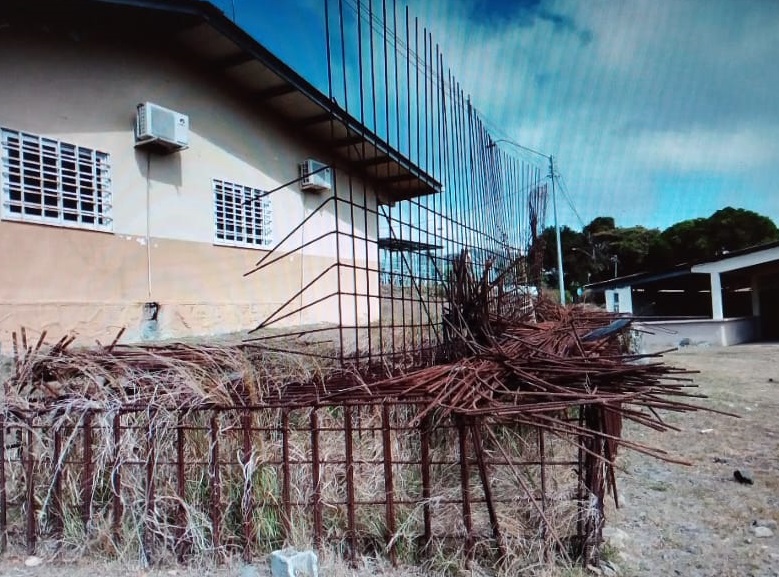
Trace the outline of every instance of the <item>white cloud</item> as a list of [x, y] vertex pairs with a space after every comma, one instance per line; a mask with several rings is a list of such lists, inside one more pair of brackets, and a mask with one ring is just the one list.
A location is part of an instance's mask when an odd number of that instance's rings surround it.
[[[749, 185], [733, 203], [743, 201], [779, 220], [778, 203], [769, 203], [777, 188], [768, 191], [765, 183], [779, 180], [779, 106], [776, 102], [779, 79], [779, 2], [760, 0], [677, 0], [662, 2], [648, 0], [541, 0], [533, 10], [518, 4], [499, 11], [483, 12], [484, 2], [473, 0], [454, 2], [410, 0], [412, 11], [419, 11], [442, 45], [449, 64], [474, 102], [506, 136], [557, 157], [584, 220], [609, 210], [620, 210], [638, 223], [652, 207], [663, 206], [672, 189], [652, 189], [656, 181], [690, 180], [702, 172]], [[642, 202], [615, 206], [615, 200], [633, 192]], [[744, 180], [746, 172], [758, 169], [774, 178]]]
[[760, 128], [744, 128], [729, 132], [706, 129], [696, 129], [685, 132], [666, 132], [642, 135], [634, 142], [633, 147], [641, 165], [651, 168], [684, 171], [704, 171], [714, 173], [735, 173], [774, 166], [779, 162], [779, 141], [776, 137], [779, 132], [779, 126]]

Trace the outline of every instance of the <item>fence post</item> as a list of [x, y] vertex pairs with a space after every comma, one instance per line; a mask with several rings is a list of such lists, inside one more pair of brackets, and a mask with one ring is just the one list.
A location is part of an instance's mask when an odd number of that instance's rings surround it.
[[312, 478], [313, 488], [313, 512], [314, 536], [316, 548], [321, 550], [323, 546], [322, 527], [322, 505], [321, 496], [320, 473], [319, 438], [319, 426], [317, 410], [313, 407], [310, 418], [311, 439]]
[[221, 545], [220, 533], [221, 525], [221, 501], [220, 497], [221, 489], [219, 465], [219, 434], [218, 419], [216, 413], [213, 413], [210, 422], [210, 449], [209, 472], [210, 506], [210, 513], [212, 525], [212, 534], [214, 550], [218, 552]]
[[420, 434], [421, 468], [422, 485], [423, 519], [424, 531], [423, 535], [422, 548], [423, 552], [428, 553], [429, 546], [432, 539], [432, 524], [430, 503], [431, 493], [430, 432], [430, 419], [426, 415], [419, 424]]
[[283, 474], [282, 497], [283, 513], [282, 520], [285, 540], [289, 541], [291, 534], [291, 481], [290, 462], [289, 439], [290, 430], [289, 417], [289, 409], [283, 409], [282, 414], [282, 468]]
[[89, 538], [90, 528], [90, 523], [92, 503], [94, 466], [93, 465], [93, 433], [92, 429], [93, 413], [89, 410], [84, 413], [83, 424], [83, 466], [81, 484], [82, 501], [81, 518], [85, 535]]
[[385, 486], [385, 512], [387, 532], [386, 536], [389, 555], [392, 564], [396, 565], [397, 561], [396, 548], [394, 544], [395, 524], [394, 499], [393, 458], [391, 440], [391, 428], [389, 408], [385, 402], [382, 406], [382, 434]]
[[112, 424], [113, 442], [113, 468], [111, 477], [112, 499], [112, 531], [114, 540], [117, 544], [121, 538], [121, 523], [123, 515], [123, 507], [121, 499], [121, 473], [120, 456], [121, 434], [121, 412], [118, 412], [114, 415]]
[[4, 415], [0, 415], [0, 553], [5, 553], [7, 548], [7, 504], [5, 459], [6, 461], [5, 438], [6, 421]]
[[26, 457], [25, 461], [26, 483], [26, 547], [28, 555], [32, 555], [35, 551], [37, 534], [36, 529], [35, 510], [34, 475], [33, 424], [33, 419], [27, 419], [27, 440], [25, 449]]
[[253, 486], [251, 477], [252, 473], [250, 463], [252, 456], [251, 427], [252, 421], [250, 412], [244, 412], [241, 416], [241, 420], [243, 444], [243, 460], [244, 474], [248, 476], [245, 480], [242, 502], [243, 532], [244, 542], [243, 561], [250, 564], [252, 557], [252, 553], [251, 549], [253, 541], [254, 532], [252, 514], [254, 510], [254, 501], [252, 492]]
[[468, 430], [465, 425], [464, 418], [459, 415], [455, 417], [457, 426], [459, 442], [459, 455], [463, 519], [466, 531], [466, 537], [465, 546], [466, 558], [469, 562], [473, 557], [474, 542], [470, 496], [470, 490], [469, 467], [467, 449], [467, 436]]
[[352, 563], [356, 563], [357, 549], [355, 503], [354, 469], [353, 446], [353, 436], [352, 407], [348, 405], [344, 405], [343, 409], [345, 448], [345, 464], [347, 499], [347, 525], [348, 539], [350, 546], [350, 559]]

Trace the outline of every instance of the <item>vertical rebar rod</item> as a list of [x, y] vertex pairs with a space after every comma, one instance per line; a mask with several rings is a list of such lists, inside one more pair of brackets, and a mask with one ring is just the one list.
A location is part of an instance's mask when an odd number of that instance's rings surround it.
[[[428, 128], [430, 124], [429, 110], [428, 85], [427, 79], [429, 70], [428, 61], [428, 32], [426, 26], [423, 30], [423, 82], [424, 104], [421, 112], [424, 123], [423, 131], [424, 153], [424, 170], [429, 173], [429, 162], [430, 152], [429, 148]], [[417, 296], [417, 301], [419, 324], [419, 348], [424, 349], [429, 341], [430, 319], [428, 315], [426, 323], [423, 311], [426, 304], [426, 292], [421, 286]], [[416, 241], [422, 241], [422, 219], [421, 202], [416, 200], [417, 213], [416, 220]], [[417, 277], [422, 277], [418, 256], [415, 264], [413, 260], [415, 255], [411, 254], [412, 264], [411, 275]], [[424, 282], [424, 278], [418, 278], [417, 282], [420, 286]]]
[[331, 32], [330, 30], [330, 15], [329, 6], [330, 0], [323, 0], [324, 6], [324, 17], [325, 29], [326, 51], [327, 71], [328, 85], [328, 97], [331, 103], [334, 99], [333, 85], [332, 62]]
[[26, 502], [26, 548], [28, 556], [34, 554], [36, 546], [36, 539], [37, 535], [35, 513], [34, 453], [33, 444], [34, 440], [32, 428], [33, 424], [32, 420], [27, 420], [27, 440], [25, 448]]
[[384, 469], [385, 497], [385, 518], [387, 530], [387, 546], [390, 559], [394, 566], [397, 562], [396, 548], [394, 544], [395, 526], [394, 495], [393, 460], [389, 406], [386, 403], [382, 405], [382, 437]]
[[211, 415], [210, 423], [210, 451], [209, 466], [210, 518], [212, 525], [212, 532], [213, 548], [220, 555], [221, 541], [221, 526], [222, 522], [221, 501], [221, 489], [219, 460], [220, 456], [219, 445], [219, 430], [218, 417], [216, 413]]
[[[541, 508], [544, 519], [548, 518], [546, 514], [547, 512], [547, 491], [545, 445], [544, 430], [541, 428], [537, 428], [539, 460], [541, 487]], [[546, 525], [545, 521], [542, 521], [541, 534], [543, 545], [543, 554], [545, 559], [548, 559], [549, 552], [547, 546], [547, 538], [549, 529]]]
[[[368, 213], [368, 205], [369, 187], [363, 180], [362, 185], [362, 217], [365, 230], [363, 231], [364, 257], [366, 319], [367, 335], [368, 342], [367, 347], [368, 362], [370, 363], [374, 355], [372, 323], [372, 311], [370, 259]], [[377, 115], [378, 111], [376, 85], [376, 70], [374, 54], [375, 50], [373, 23], [374, 18], [373, 5], [373, 0], [369, 0], [368, 4], [369, 20], [369, 40], [372, 113], [372, 130], [381, 136], [378, 126], [378, 120]], [[361, 157], [365, 159], [365, 141], [363, 140], [361, 147]], [[384, 134], [384, 138], [389, 143], [388, 134]], [[378, 199], [378, 192], [374, 189], [374, 196]], [[354, 221], [351, 227], [354, 233]], [[385, 56], [385, 71], [386, 69], [386, 54]], [[356, 254], [354, 258], [357, 267]], [[385, 100], [387, 91], [385, 86]], [[355, 319], [356, 324], [360, 323]]]
[[370, 66], [369, 70], [370, 76], [371, 90], [370, 94], [372, 109], [372, 124], [370, 128], [375, 133], [381, 135], [378, 129], [377, 122], [377, 104], [375, 60], [374, 55], [375, 48], [374, 43], [374, 39], [373, 20], [374, 16], [373, 11], [373, 0], [368, 0], [368, 18], [369, 50]]
[[176, 444], [176, 476], [177, 490], [179, 502], [177, 507], [176, 518], [176, 551], [177, 559], [182, 562], [186, 553], [184, 540], [185, 536], [186, 518], [186, 512], [185, 503], [187, 502], [186, 487], [185, 454], [185, 435], [183, 419], [183, 412], [179, 411], [177, 417]]
[[145, 515], [143, 533], [143, 553], [147, 564], [152, 563], [152, 556], [154, 547], [153, 542], [153, 532], [150, 527], [155, 520], [156, 512], [155, 502], [156, 498], [155, 491], [155, 482], [157, 451], [154, 422], [155, 416], [155, 412], [149, 411], [148, 416], [146, 447], [147, 456], [145, 470], [145, 486], [146, 490], [145, 501]]
[[115, 543], [119, 542], [121, 538], [121, 525], [123, 514], [123, 507], [121, 497], [121, 472], [120, 457], [121, 435], [121, 413], [118, 412], [114, 415], [112, 423], [113, 445], [113, 457], [111, 481], [112, 497], [112, 533]]
[[[341, 271], [342, 254], [341, 239], [338, 228], [338, 224], [340, 220], [338, 176], [337, 170], [333, 170], [334, 221], [336, 232], [336, 260], [338, 264], [336, 268], [337, 277], [336, 281], [337, 291], [339, 330], [339, 361], [342, 367], [345, 363], [345, 349], [343, 302], [343, 283]], [[343, 10], [343, 0], [338, 0], [339, 12], [340, 43], [341, 47], [343, 89], [344, 109], [348, 114], [349, 108], [347, 62]], [[330, 120], [331, 136], [335, 136], [335, 120]]]
[[51, 505], [52, 513], [52, 523], [55, 537], [59, 542], [62, 539], [64, 527], [63, 519], [62, 496], [62, 469], [64, 465], [62, 457], [62, 433], [60, 427], [54, 430], [53, 443], [53, 454], [52, 463], [54, 467], [54, 471], [52, 483], [52, 501]]
[[344, 424], [345, 454], [345, 467], [347, 498], [347, 537], [350, 547], [350, 558], [352, 562], [356, 562], [357, 548], [355, 501], [354, 469], [353, 436], [352, 407], [348, 405], [343, 406]]
[[85, 535], [89, 536], [90, 532], [90, 523], [94, 476], [93, 449], [93, 432], [92, 428], [93, 414], [90, 410], [84, 414], [83, 425], [83, 465], [81, 483], [81, 494], [82, 498], [81, 507], [81, 519], [84, 529]]
[[425, 554], [429, 553], [429, 546], [432, 539], [432, 525], [430, 501], [431, 495], [431, 473], [430, 450], [430, 431], [431, 423], [429, 417], [425, 416], [421, 421], [419, 428], [420, 436], [421, 467], [423, 514], [423, 534], [422, 549]]
[[291, 537], [291, 521], [292, 517], [291, 504], [291, 480], [289, 439], [290, 433], [289, 410], [285, 408], [282, 412], [282, 428], [281, 432], [282, 436], [282, 500], [283, 512], [282, 521], [285, 541], [289, 541]]
[[[577, 444], [578, 449], [577, 460], [577, 507], [578, 511], [577, 518], [577, 545], [583, 558], [585, 557], [584, 553], [585, 545], [585, 526], [586, 510], [587, 506], [584, 502], [585, 483], [584, 476], [585, 476], [584, 469], [585, 464], [584, 457], [585, 453], [583, 447], [585, 440], [583, 435], [578, 435]], [[578, 422], [579, 429], [583, 431], [584, 423], [584, 407], [579, 407]]]
[[4, 415], [0, 415], [0, 553], [5, 553], [7, 548], [7, 504], [6, 481], [6, 469], [5, 465], [6, 459], [6, 443], [5, 439], [6, 425], [6, 420]]
[[457, 426], [459, 446], [459, 458], [461, 489], [463, 520], [466, 532], [465, 549], [466, 559], [471, 560], [473, 556], [474, 542], [474, 536], [473, 532], [470, 489], [469, 467], [467, 449], [467, 434], [468, 430], [462, 417], [457, 417]]
[[[386, 142], [391, 146], [392, 140], [390, 116], [389, 83], [388, 47], [387, 36], [387, 0], [382, 0], [382, 35], [383, 57], [384, 87], [384, 122], [386, 133]], [[382, 325], [382, 293], [381, 287], [382, 281], [382, 265], [381, 261], [382, 253], [377, 244], [376, 247], [376, 260], [379, 264], [377, 273], [378, 321], [379, 328], [378, 335], [378, 349], [379, 355], [383, 356], [385, 351], [384, 338], [384, 328]], [[381, 234], [379, 229], [378, 206], [379, 201], [377, 193], [376, 205], [377, 211], [374, 219], [377, 241]], [[389, 176], [389, 165], [385, 166], [386, 176]], [[366, 231], [368, 230], [367, 215], [366, 211]]]
[[249, 476], [244, 483], [244, 490], [242, 498], [243, 536], [244, 540], [243, 561], [250, 564], [252, 559], [253, 529], [252, 515], [254, 510], [254, 501], [252, 491], [253, 484], [251, 478], [251, 466], [252, 452], [251, 427], [252, 421], [250, 412], [244, 412], [241, 416], [242, 439], [243, 443], [242, 453], [242, 459], [244, 470], [244, 474]]
[[313, 486], [312, 498], [314, 539], [316, 548], [321, 550], [324, 544], [323, 539], [322, 506], [320, 476], [319, 426], [319, 421], [316, 409], [311, 410], [310, 421], [311, 445], [312, 480]]
[[482, 485], [492, 531], [501, 560], [506, 558], [507, 552], [502, 537], [498, 518], [496, 513], [490, 480], [484, 455], [485, 450], [480, 428], [482, 424], [475, 422], [471, 424], [471, 430], [472, 442], [477, 460], [480, 478]]

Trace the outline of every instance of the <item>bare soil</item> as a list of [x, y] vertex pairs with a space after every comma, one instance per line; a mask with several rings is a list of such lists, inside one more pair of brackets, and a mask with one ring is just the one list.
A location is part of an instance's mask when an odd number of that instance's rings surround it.
[[[617, 533], [605, 547], [605, 557], [619, 566], [621, 576], [751, 577], [779, 577], [779, 529], [769, 538], [757, 538], [752, 531], [753, 521], [779, 522], [779, 345], [766, 344], [719, 348], [688, 348], [666, 355], [665, 360], [670, 364], [701, 372], [693, 377], [701, 392], [709, 397], [700, 405], [741, 415], [739, 419], [707, 411], [667, 415], [667, 421], [679, 428], [679, 432], [659, 433], [629, 426], [625, 434], [647, 444], [660, 447], [692, 464], [687, 466], [664, 463], [637, 453], [623, 452], [619, 462], [623, 470], [618, 476], [621, 508], [607, 507], [607, 533]], [[46, 561], [38, 567], [25, 567], [23, 555], [7, 555], [0, 563], [0, 576], [37, 576], [92, 577], [113, 576], [152, 577], [237, 576], [241, 574], [240, 563], [219, 567], [149, 569], [94, 561], [54, 562]], [[412, 569], [390, 571], [384, 566], [367, 566], [356, 572], [331, 559], [323, 559], [321, 574], [329, 576], [408, 575], [421, 574]], [[749, 469], [755, 484], [741, 485], [734, 480], [733, 471]], [[260, 577], [270, 575], [263, 560], [257, 564]], [[568, 576], [580, 573], [563, 570], [558, 574]]]
[[[687, 348], [665, 355], [667, 364], [700, 371], [694, 378], [702, 393], [710, 397], [699, 404], [712, 408], [738, 414], [738, 418], [707, 412], [668, 415], [667, 421], [680, 428], [679, 432], [661, 433], [630, 427], [625, 432], [640, 441], [663, 449], [690, 462], [691, 466], [669, 464], [635, 453], [625, 453], [620, 461], [625, 470], [617, 479], [623, 501], [619, 510], [608, 512], [607, 525], [623, 531], [605, 551], [622, 569], [622, 575], [645, 575], [699, 577], [779, 577], [779, 531], [774, 527], [772, 538], [757, 538], [750, 529], [754, 521], [779, 522], [779, 345], [761, 344], [719, 348]], [[734, 470], [750, 470], [755, 484], [743, 486], [734, 480]]]

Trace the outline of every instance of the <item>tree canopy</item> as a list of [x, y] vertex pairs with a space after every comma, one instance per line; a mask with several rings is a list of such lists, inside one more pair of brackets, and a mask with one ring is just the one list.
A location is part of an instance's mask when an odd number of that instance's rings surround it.
[[[612, 217], [598, 216], [579, 231], [562, 226], [561, 237], [566, 290], [572, 290], [587, 283], [642, 272], [657, 271], [680, 264], [710, 259], [729, 252], [773, 241], [779, 240], [779, 230], [770, 218], [748, 210], [727, 207], [717, 211], [707, 218], [698, 218], [679, 222], [662, 231], [641, 226], [618, 227]], [[543, 266], [546, 282], [553, 286], [557, 284], [557, 258], [554, 227], [546, 227], [539, 240], [544, 250]]]

